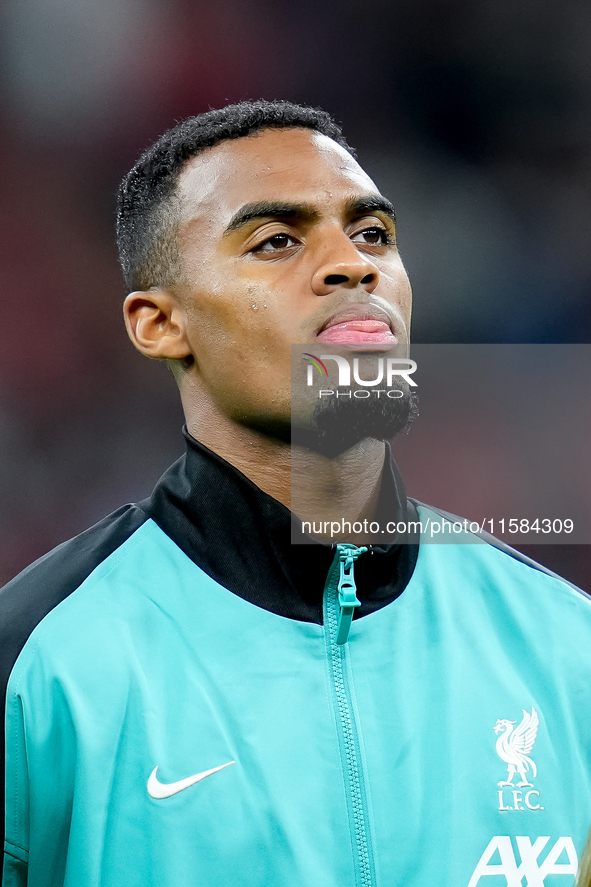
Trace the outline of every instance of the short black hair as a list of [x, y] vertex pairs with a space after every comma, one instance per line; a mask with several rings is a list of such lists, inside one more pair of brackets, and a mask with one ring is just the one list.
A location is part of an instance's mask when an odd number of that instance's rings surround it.
[[120, 261], [128, 290], [147, 290], [152, 286], [171, 286], [182, 274], [176, 232], [180, 217], [180, 204], [176, 196], [176, 186], [181, 171], [188, 160], [222, 141], [244, 137], [269, 128], [306, 128], [326, 135], [354, 155], [353, 149], [348, 145], [340, 128], [329, 114], [321, 109], [280, 101], [247, 101], [208, 111], [183, 121], [162, 135], [139, 159], [120, 185], [117, 206], [117, 239]]

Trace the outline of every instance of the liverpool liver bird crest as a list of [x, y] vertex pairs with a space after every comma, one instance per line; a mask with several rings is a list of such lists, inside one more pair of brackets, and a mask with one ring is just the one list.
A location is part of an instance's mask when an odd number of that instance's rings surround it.
[[539, 720], [535, 710], [532, 706], [531, 715], [523, 710], [523, 718], [518, 727], [514, 729], [515, 722], [500, 718], [494, 727], [495, 733], [502, 732], [496, 743], [496, 750], [499, 756], [508, 766], [507, 780], [498, 783], [499, 787], [513, 785], [513, 779], [516, 772], [520, 775], [521, 781], [517, 783], [517, 787], [532, 786], [526, 775], [531, 767], [534, 778], [537, 774], [537, 769], [533, 760], [528, 756], [535, 742]]

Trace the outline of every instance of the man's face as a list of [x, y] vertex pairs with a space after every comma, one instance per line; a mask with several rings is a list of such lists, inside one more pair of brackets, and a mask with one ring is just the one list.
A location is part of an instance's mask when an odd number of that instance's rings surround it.
[[292, 344], [336, 344], [364, 351], [389, 349], [397, 342], [408, 342], [411, 307], [411, 288], [394, 241], [395, 228], [387, 203], [355, 160], [331, 139], [304, 129], [266, 130], [256, 136], [224, 142], [190, 161], [181, 175], [178, 189], [183, 208], [179, 239], [185, 279], [178, 289], [186, 314], [186, 333], [195, 362], [191, 370], [196, 384], [222, 414], [245, 425], [262, 428], [290, 424], [290, 372]]

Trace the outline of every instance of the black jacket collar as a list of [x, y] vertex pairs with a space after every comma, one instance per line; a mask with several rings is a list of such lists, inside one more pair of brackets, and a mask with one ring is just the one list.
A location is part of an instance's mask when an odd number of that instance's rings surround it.
[[[314, 623], [322, 623], [322, 596], [327, 575], [334, 556], [334, 547], [309, 540], [308, 545], [291, 544], [291, 531], [301, 534], [301, 523], [286, 507], [263, 492], [238, 470], [194, 439], [185, 431], [188, 452], [162, 476], [147, 506], [148, 513], [164, 531], [199, 567], [232, 592], [258, 606], [283, 616]], [[401, 594], [411, 577], [418, 553], [418, 543], [402, 543], [395, 538], [387, 544], [372, 547], [356, 562], [355, 575], [361, 606], [355, 616], [362, 616], [389, 603]], [[408, 502], [397, 467], [388, 450], [376, 519], [381, 521], [415, 519], [414, 506]]]

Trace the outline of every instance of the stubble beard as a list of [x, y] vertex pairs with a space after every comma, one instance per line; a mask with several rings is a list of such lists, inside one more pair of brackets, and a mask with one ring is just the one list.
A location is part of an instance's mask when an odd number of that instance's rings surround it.
[[380, 397], [370, 388], [368, 397], [355, 397], [355, 389], [336, 388], [333, 395], [319, 401], [313, 411], [311, 428], [292, 428], [292, 444], [305, 447], [330, 458], [334, 458], [364, 440], [389, 441], [402, 432], [408, 430], [412, 422], [418, 415], [418, 396], [405, 382], [396, 389], [402, 393], [399, 397], [388, 397], [384, 391]]

